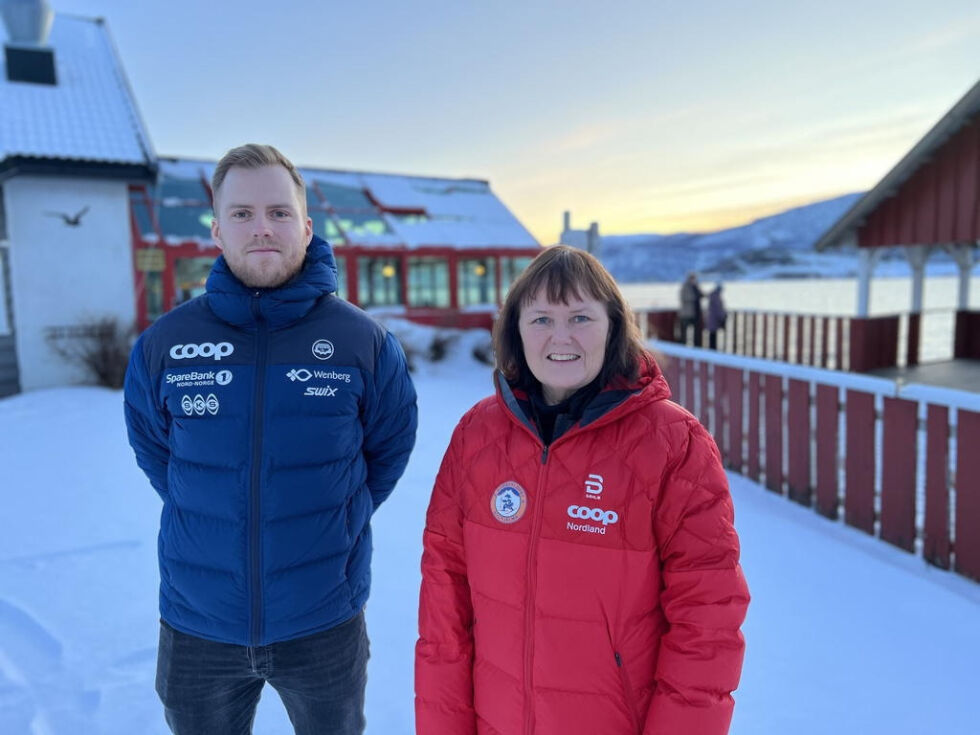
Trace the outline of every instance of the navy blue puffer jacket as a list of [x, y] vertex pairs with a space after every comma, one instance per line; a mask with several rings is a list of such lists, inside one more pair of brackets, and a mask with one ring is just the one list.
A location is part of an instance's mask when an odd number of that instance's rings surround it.
[[314, 236], [301, 273], [276, 290], [250, 290], [232, 275], [223, 257], [218, 259], [207, 282], [207, 293], [164, 315], [138, 339], [132, 353], [125, 383], [125, 412], [130, 441], [138, 462], [163, 500], [159, 542], [161, 616], [177, 630], [210, 640], [254, 646], [301, 637], [334, 627], [355, 615], [365, 603], [370, 587], [371, 515], [388, 496], [404, 470], [416, 436], [416, 397], [398, 341], [366, 314], [335, 296], [337, 270], [329, 245]]

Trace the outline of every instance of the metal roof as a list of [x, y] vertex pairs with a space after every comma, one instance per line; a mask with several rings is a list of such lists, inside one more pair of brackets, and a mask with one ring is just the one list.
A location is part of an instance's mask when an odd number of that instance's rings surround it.
[[[458, 248], [537, 248], [539, 243], [492, 191], [487, 181], [469, 178], [444, 178], [299, 167], [307, 187], [308, 208], [317, 234], [337, 244], [407, 247], [444, 246]], [[210, 181], [216, 161], [161, 158], [159, 162], [159, 175], [154, 196], [163, 237], [167, 242], [210, 241], [209, 227], [211, 208], [206, 184]], [[153, 233], [144, 231], [145, 238]]]
[[839, 246], [853, 240], [857, 228], [884, 202], [895, 195], [903, 184], [911, 178], [919, 168], [930, 161], [939, 148], [980, 112], [980, 81], [978, 81], [881, 180], [878, 184], [861, 198], [817, 240], [815, 247], [818, 251]]
[[155, 154], [118, 55], [104, 20], [56, 14], [46, 48], [53, 50], [57, 84], [50, 85], [8, 81], [4, 54], [0, 54], [0, 161], [8, 158], [91, 162], [148, 166], [155, 166]]

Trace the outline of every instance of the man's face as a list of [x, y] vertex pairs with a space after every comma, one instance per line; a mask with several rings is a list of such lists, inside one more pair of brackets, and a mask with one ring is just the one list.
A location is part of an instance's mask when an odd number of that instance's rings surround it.
[[312, 221], [307, 216], [296, 186], [286, 169], [278, 164], [254, 169], [231, 167], [216, 196], [215, 217], [212, 223], [212, 237], [222, 251], [232, 273], [247, 286], [255, 288], [273, 288], [282, 285], [301, 269], [312, 234]]

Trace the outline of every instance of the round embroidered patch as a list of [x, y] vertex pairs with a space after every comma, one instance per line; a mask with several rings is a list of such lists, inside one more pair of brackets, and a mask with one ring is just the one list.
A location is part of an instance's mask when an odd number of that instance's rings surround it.
[[492, 493], [490, 505], [494, 517], [501, 523], [509, 524], [518, 521], [524, 514], [527, 507], [527, 498], [526, 491], [516, 482], [508, 481], [497, 487]]

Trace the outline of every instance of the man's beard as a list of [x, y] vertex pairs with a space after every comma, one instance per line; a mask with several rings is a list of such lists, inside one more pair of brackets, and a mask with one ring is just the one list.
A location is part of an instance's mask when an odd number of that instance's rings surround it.
[[242, 262], [232, 261], [225, 257], [232, 274], [248, 288], [276, 288], [287, 282], [301, 270], [306, 253], [302, 253], [293, 261], [286, 261], [280, 258], [276, 264], [266, 264], [264, 268], [259, 264], [248, 264], [247, 255], [242, 257]]

